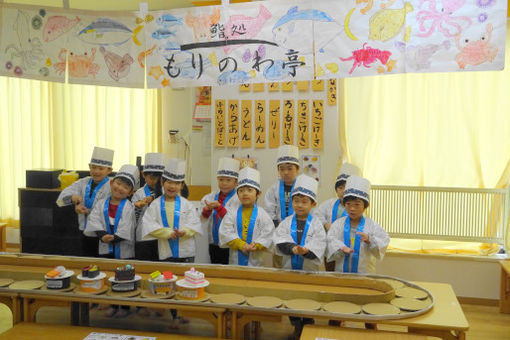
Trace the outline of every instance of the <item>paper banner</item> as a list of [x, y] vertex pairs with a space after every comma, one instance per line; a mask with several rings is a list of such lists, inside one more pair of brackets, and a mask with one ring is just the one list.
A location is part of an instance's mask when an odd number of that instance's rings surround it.
[[225, 100], [216, 100], [215, 103], [215, 141], [214, 145], [217, 147], [224, 147], [226, 143], [225, 142]]
[[69, 35], [47, 28], [56, 20], [62, 22], [62, 31], [71, 29], [79, 23], [79, 18], [69, 13], [68, 17], [61, 13], [31, 6], [26, 6], [2, 4], [1, 10], [0, 61], [0, 75], [15, 77], [61, 82], [65, 82], [66, 60], [66, 53], [59, 54], [60, 49], [67, 45]]
[[140, 18], [138, 12], [124, 12], [120, 13], [110, 12], [107, 17], [99, 16], [97, 12], [87, 12], [76, 18], [81, 21], [74, 27], [74, 33], [69, 36], [68, 45], [61, 48], [60, 54], [67, 52], [68, 56], [68, 74], [70, 83], [90, 84], [144, 88], [145, 56], [150, 51], [145, 51], [144, 31], [146, 23], [152, 17]]
[[328, 79], [327, 82], [327, 88], [328, 92], [327, 96], [328, 100], [328, 105], [336, 105], [337, 103], [337, 84], [336, 79]]
[[298, 117], [297, 128], [297, 146], [301, 149], [307, 149], [309, 146], [309, 100], [298, 100], [297, 105], [297, 113]]
[[292, 92], [293, 90], [293, 82], [284, 82], [281, 84], [281, 88], [282, 92]]
[[252, 144], [252, 100], [242, 100], [241, 103], [241, 148], [250, 148]]
[[227, 147], [237, 147], [239, 144], [239, 104], [237, 100], [228, 100], [228, 111], [229, 121], [228, 132]]
[[239, 86], [239, 91], [242, 92], [250, 92], [251, 86], [251, 84], [242, 84], [240, 85]]
[[265, 115], [265, 110], [266, 104], [265, 100], [255, 100], [255, 138], [254, 136], [255, 143], [255, 148], [265, 148], [266, 142], [266, 138]]
[[321, 149], [323, 146], [323, 133], [324, 109], [324, 105], [323, 100], [313, 100], [312, 114], [311, 133], [311, 145], [313, 149]]
[[282, 144], [287, 145], [294, 145], [294, 100], [284, 100], [283, 105], [282, 128]]
[[280, 84], [277, 82], [270, 82], [272, 83], [268, 83], [268, 92], [278, 92], [280, 88]]
[[280, 100], [270, 100], [269, 103], [269, 137], [268, 135], [269, 141], [269, 148], [276, 148], [280, 146]]

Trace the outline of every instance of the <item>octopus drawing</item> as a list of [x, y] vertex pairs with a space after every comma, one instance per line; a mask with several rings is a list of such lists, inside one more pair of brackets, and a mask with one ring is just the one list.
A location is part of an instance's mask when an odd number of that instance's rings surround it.
[[10, 55], [10, 59], [19, 59], [19, 64], [22, 70], [34, 69], [43, 58], [42, 44], [39, 38], [35, 38], [30, 36], [29, 16], [25, 13], [18, 10], [18, 14], [14, 22], [14, 32], [16, 35], [18, 43], [13, 43], [6, 46], [5, 53]]
[[464, 6], [466, 0], [441, 0], [441, 5], [438, 11], [436, 0], [421, 0], [419, 6], [421, 8], [425, 2], [429, 3], [428, 10], [422, 10], [418, 12], [416, 17], [420, 33], [417, 34], [418, 37], [428, 37], [436, 31], [442, 33], [444, 37], [452, 38], [462, 33], [463, 27], [462, 23], [464, 23], [464, 29], [470, 27], [472, 22], [471, 19], [465, 16], [453, 16], [453, 14]]
[[460, 34], [455, 37], [457, 47], [460, 51], [460, 53], [456, 55], [455, 59], [460, 68], [463, 69], [468, 65], [479, 65], [488, 61], [493, 62], [498, 52], [498, 48], [495, 46], [490, 44], [493, 28], [492, 24], [487, 24], [486, 28], [486, 32], [478, 41], [469, 41], [469, 39], [461, 40]]

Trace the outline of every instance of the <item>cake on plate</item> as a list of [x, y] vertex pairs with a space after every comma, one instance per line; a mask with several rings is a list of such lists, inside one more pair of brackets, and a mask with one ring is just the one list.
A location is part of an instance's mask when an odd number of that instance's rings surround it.
[[154, 295], [168, 296], [175, 292], [175, 282], [178, 277], [171, 272], [167, 271], [162, 272], [156, 271], [150, 274], [150, 278], [148, 279], [149, 287], [149, 292]]
[[201, 272], [194, 269], [196, 268], [192, 268], [184, 273], [184, 279], [179, 280], [176, 284], [179, 287], [178, 296], [180, 299], [189, 300], [201, 300], [205, 298], [205, 288], [210, 284], [205, 278], [205, 274]]
[[106, 274], [101, 272], [97, 265], [90, 265], [82, 269], [81, 275], [76, 276], [80, 282], [80, 286], [79, 290], [86, 293], [98, 293], [104, 290], [104, 279], [106, 276]]
[[128, 264], [123, 267], [117, 267], [115, 271], [115, 276], [109, 278], [111, 285], [112, 291], [117, 292], [126, 292], [135, 291], [138, 287], [138, 283], [142, 277], [135, 275], [135, 267]]
[[65, 289], [70, 287], [71, 277], [74, 275], [74, 271], [68, 270], [63, 266], [56, 266], [45, 275], [46, 285], [47, 289]]

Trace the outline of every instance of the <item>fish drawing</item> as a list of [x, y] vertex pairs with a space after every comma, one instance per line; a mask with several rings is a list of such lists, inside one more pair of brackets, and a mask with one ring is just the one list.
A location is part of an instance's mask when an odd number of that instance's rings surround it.
[[[270, 19], [272, 15], [264, 5], [259, 5], [259, 14], [255, 17], [249, 17], [241, 14], [231, 16], [225, 26], [225, 40], [246, 39], [250, 39], [254, 37], [259, 33], [266, 21]], [[239, 45], [228, 45], [223, 48], [225, 53], [227, 54], [231, 51], [241, 46]]]
[[102, 53], [111, 78], [116, 81], [127, 76], [129, 74], [131, 65], [134, 61], [132, 57], [127, 53], [122, 57], [119, 55], [110, 51], [108, 51], [101, 45], [100, 50], [101, 54]]
[[158, 46], [158, 51], [156, 52], [162, 56], [167, 56], [171, 54], [177, 52], [175, 51], [180, 51], [180, 45], [174, 42], [168, 41], [163, 45]]
[[183, 20], [182, 18], [178, 18], [170, 14], [163, 14], [163, 15], [159, 17], [156, 19], [156, 23], [161, 26], [168, 28], [177, 25], [181, 25], [183, 24]]
[[136, 42], [137, 40], [137, 35], [141, 29], [133, 31], [122, 23], [108, 18], [100, 18], [93, 22], [81, 30], [78, 34], [78, 38], [87, 43], [99, 45], [111, 45], [118, 46], [123, 44], [132, 39]]
[[43, 41], [48, 42], [55, 40], [61, 36], [65, 33], [69, 32], [73, 27], [75, 27], [78, 22], [80, 22], [80, 18], [76, 17], [72, 20], [66, 17], [62, 16], [50, 16], [46, 22], [43, 28]]
[[235, 70], [237, 71], [227, 71], [220, 74], [217, 81], [219, 85], [240, 84], [246, 82], [249, 78], [250, 80], [250, 76], [247, 72], [239, 70]]
[[441, 50], [448, 50], [451, 46], [450, 41], [446, 40], [439, 44], [427, 44], [412, 46], [414, 45], [406, 45], [401, 42], [396, 42], [395, 45], [401, 52], [405, 53], [405, 57], [406, 65], [415, 70], [429, 69], [431, 65], [430, 58], [435, 54]]
[[318, 35], [314, 41], [316, 50], [321, 50], [326, 46], [334, 39], [339, 36], [343, 29], [337, 22], [326, 13], [322, 11], [313, 9], [299, 10], [297, 6], [293, 6], [286, 14], [280, 18], [272, 28], [273, 38], [274, 42], [288, 50], [293, 50], [298, 51], [302, 54], [307, 54], [312, 53], [314, 47], [312, 43], [304, 44], [304, 38], [311, 35], [311, 28], [313, 23], [314, 30], [323, 33]]
[[174, 31], [171, 31], [167, 29], [158, 29], [152, 33], [152, 38], [155, 39], [159, 40], [166, 39], [172, 36], [174, 36], [176, 35]]
[[372, 40], [388, 41], [398, 35], [405, 23], [406, 14], [415, 10], [410, 2], [405, 2], [403, 8], [399, 9], [384, 9], [377, 12], [369, 18], [369, 39]]

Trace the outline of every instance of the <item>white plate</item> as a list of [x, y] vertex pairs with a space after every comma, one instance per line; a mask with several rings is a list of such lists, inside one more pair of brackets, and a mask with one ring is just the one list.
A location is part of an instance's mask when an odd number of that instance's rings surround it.
[[186, 288], [192, 289], [195, 288], [201, 288], [206, 287], [209, 285], [209, 281], [205, 280], [204, 279], [204, 283], [196, 285], [190, 284], [184, 279], [182, 279], [178, 281], [177, 280], [176, 284], [181, 287]]
[[45, 279], [54, 280], [59, 280], [64, 279], [70, 277], [74, 275], [74, 271], [70, 270], [66, 270], [64, 275], [62, 276], [52, 277], [48, 277], [46, 274], [44, 277]]
[[109, 282], [116, 283], [128, 283], [137, 281], [141, 280], [141, 276], [137, 275], [135, 275], [134, 278], [135, 279], [129, 280], [116, 281], [114, 276], [110, 277], [108, 280]]
[[101, 273], [97, 276], [93, 278], [83, 277], [80, 273], [77, 277], [78, 280], [89, 281], [94, 281], [98, 280], [103, 279], [107, 276], [106, 275], [104, 272], [99, 272]]

